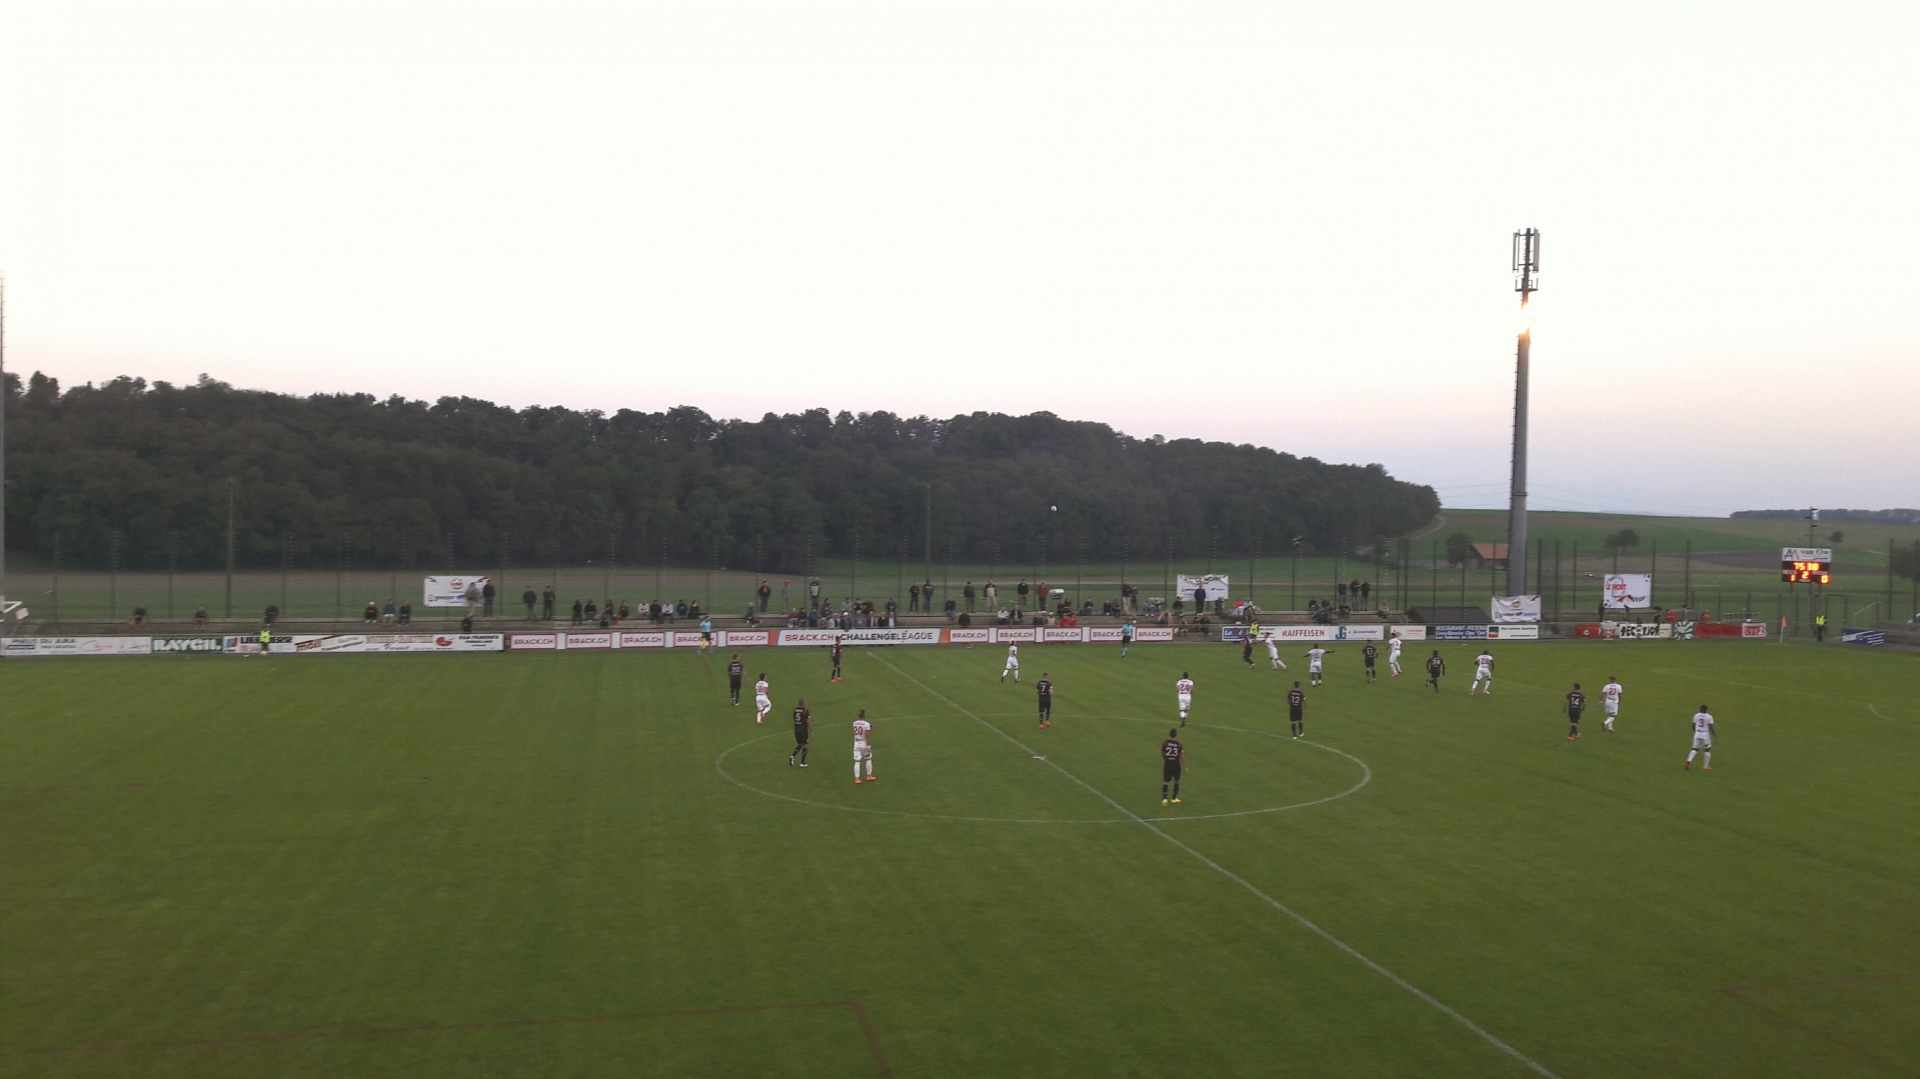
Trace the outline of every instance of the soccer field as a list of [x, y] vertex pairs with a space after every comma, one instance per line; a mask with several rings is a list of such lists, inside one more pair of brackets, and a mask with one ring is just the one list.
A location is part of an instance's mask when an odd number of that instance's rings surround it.
[[[1358, 646], [1338, 645], [1308, 703], [1307, 740], [1289, 739], [1283, 694], [1306, 664], [1291, 648], [1288, 672], [1246, 669], [1236, 646], [1022, 647], [1025, 684], [999, 681], [1003, 647], [848, 650], [845, 681], [831, 685], [823, 650], [749, 650], [747, 681], [766, 670], [777, 708], [765, 727], [728, 703], [724, 659], [680, 653], [7, 661], [0, 733], [0, 1073], [22, 1076], [1629, 1076], [1913, 1076], [1920, 1035], [1920, 657], [1766, 642], [1495, 643], [1494, 696], [1467, 696], [1474, 645], [1440, 645], [1451, 669], [1438, 696], [1413, 672], [1434, 644], [1410, 646], [1406, 677], [1363, 685]], [[1197, 683], [1183, 805], [1161, 807], [1158, 749], [1175, 717], [1172, 684], [1187, 669]], [[1560, 699], [1575, 679], [1593, 696], [1612, 673], [1627, 687], [1618, 733], [1602, 733], [1598, 703], [1569, 742]], [[1693, 711], [1705, 701], [1719, 720], [1713, 771], [1683, 770]], [[874, 722], [877, 783], [852, 784], [850, 721], [862, 706]], [[816, 721], [809, 769], [789, 768], [791, 706], [805, 695]], [[1058, 687], [1052, 728], [1036, 730], [1032, 683], [1045, 670]]]

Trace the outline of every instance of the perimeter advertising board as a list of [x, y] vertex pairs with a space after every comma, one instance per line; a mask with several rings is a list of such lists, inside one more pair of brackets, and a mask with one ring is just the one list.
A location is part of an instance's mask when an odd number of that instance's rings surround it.
[[1205, 588], [1205, 601], [1209, 603], [1219, 600], [1231, 599], [1229, 575], [1223, 574], [1189, 575], [1176, 575], [1176, 596], [1188, 603], [1194, 602], [1196, 590]]
[[0, 654], [10, 657], [64, 656], [108, 656], [147, 655], [152, 653], [152, 638], [143, 636], [69, 637], [39, 637], [28, 636], [7, 638], [0, 642]]
[[490, 577], [483, 575], [450, 575], [446, 576], [428, 576], [423, 579], [423, 606], [433, 608], [462, 607], [479, 604], [483, 601], [482, 592], [490, 582]]
[[1490, 625], [1487, 629], [1487, 639], [1507, 641], [1516, 640], [1540, 640], [1540, 625], [1508, 625]]
[[1488, 625], [1437, 625], [1432, 627], [1435, 640], [1483, 640], [1488, 638]]
[[[354, 654], [464, 652], [490, 652], [503, 650], [505, 639], [503, 634], [451, 634], [352, 634], [294, 635], [291, 639], [291, 651], [297, 654]], [[274, 652], [280, 651], [280, 641], [276, 636]]]
[[925, 645], [941, 643], [942, 629], [930, 628], [855, 629], [851, 630], [779, 630], [778, 646], [830, 646], [837, 639], [846, 646], [905, 645]]
[[217, 636], [169, 636], [152, 638], [152, 654], [222, 654], [225, 649], [225, 638]]
[[[1382, 624], [1365, 625], [1301, 625], [1261, 626], [1260, 640], [1293, 641], [1380, 641], [1386, 639], [1388, 627]], [[1238, 643], [1246, 640], [1247, 626], [1222, 626], [1220, 639], [1225, 642]]]

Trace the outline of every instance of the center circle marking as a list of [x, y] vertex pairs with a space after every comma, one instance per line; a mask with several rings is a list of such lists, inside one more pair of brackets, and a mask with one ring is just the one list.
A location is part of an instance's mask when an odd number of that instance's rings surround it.
[[[985, 823], [1052, 824], [1076, 825], [1137, 823], [1135, 817], [1072, 819], [984, 817], [922, 813], [831, 804], [765, 790], [744, 782], [727, 771], [725, 765], [726, 758], [737, 750], [781, 736], [781, 732], [772, 732], [729, 747], [717, 756], [713, 765], [721, 777], [745, 790], [764, 796], [794, 803], [850, 812], [913, 818]], [[1371, 768], [1358, 757], [1323, 744], [1302, 740], [1302, 744], [1346, 758], [1360, 767], [1362, 777], [1353, 786], [1334, 795], [1288, 805], [1221, 813], [1157, 817], [1138, 817], [1139, 821], [1158, 823], [1231, 818], [1277, 813], [1325, 804], [1355, 794], [1372, 781]], [[1190, 727], [1233, 732], [1277, 739], [1283, 737], [1276, 733], [1210, 724], [1190, 723]], [[1164, 720], [1130, 716], [1086, 715], [1071, 718], [1116, 720], [1159, 724]], [[967, 718], [929, 715], [890, 717], [886, 723], [932, 719]], [[1028, 716], [1025, 712], [1015, 713], [978, 713], [980, 717]]]

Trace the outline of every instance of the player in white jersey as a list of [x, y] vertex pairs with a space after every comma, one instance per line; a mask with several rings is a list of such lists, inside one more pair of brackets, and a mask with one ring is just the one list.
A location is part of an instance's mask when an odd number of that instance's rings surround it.
[[1316, 646], [1304, 654], [1310, 661], [1309, 666], [1310, 682], [1311, 686], [1318, 686], [1322, 684], [1323, 658], [1333, 651]]
[[1604, 730], [1611, 733], [1614, 729], [1614, 723], [1617, 718], [1620, 700], [1624, 692], [1623, 688], [1614, 676], [1610, 675], [1609, 681], [1603, 688], [1601, 692], [1605, 707]]
[[1000, 679], [1003, 683], [1010, 672], [1013, 676], [1016, 683], [1020, 682], [1018, 648], [1016, 644], [1009, 644], [1006, 664]]
[[1270, 659], [1270, 669], [1287, 670], [1287, 666], [1281, 658], [1278, 649], [1277, 639], [1269, 633], [1265, 640]]
[[1399, 677], [1402, 673], [1400, 665], [1400, 656], [1403, 644], [1402, 639], [1397, 632], [1390, 638], [1388, 663], [1392, 677]]
[[874, 781], [872, 757], [872, 728], [866, 717], [866, 709], [860, 709], [857, 720], [852, 724], [854, 736], [853, 754], [854, 772], [854, 783], [861, 784], [861, 765], [864, 760], [866, 767], [866, 782]]
[[756, 724], [763, 723], [772, 706], [768, 681], [765, 672], [761, 672], [755, 686]]
[[1181, 677], [1176, 683], [1176, 693], [1181, 727], [1185, 727], [1191, 707], [1194, 685], [1189, 672], [1184, 671]]
[[1476, 670], [1473, 682], [1469, 690], [1470, 695], [1476, 691], [1484, 679], [1486, 686], [1485, 695], [1491, 695], [1491, 684], [1494, 661], [1490, 653], [1484, 649], [1476, 658]]
[[1708, 711], [1707, 706], [1703, 703], [1693, 719], [1693, 745], [1688, 754], [1684, 766], [1689, 771], [1696, 754], [1704, 753], [1704, 770], [1711, 770], [1711, 751], [1714, 745], [1715, 722], [1713, 717]]

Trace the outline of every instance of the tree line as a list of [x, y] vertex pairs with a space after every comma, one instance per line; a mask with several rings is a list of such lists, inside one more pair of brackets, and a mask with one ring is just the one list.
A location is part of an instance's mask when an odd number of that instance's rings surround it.
[[719, 420], [692, 406], [657, 412], [514, 408], [462, 396], [425, 401], [357, 394], [289, 395], [236, 388], [203, 375], [194, 386], [127, 378], [67, 388], [38, 372], [6, 381], [9, 549], [47, 558], [58, 541], [65, 564], [143, 569], [224, 565], [231, 502], [237, 565], [416, 566], [600, 561], [705, 565], [800, 573], [816, 558], [921, 556], [930, 531], [935, 560], [1022, 562], [1048, 556], [1151, 562], [1166, 556], [1287, 552], [1296, 539], [1305, 553], [1369, 546], [1424, 526], [1439, 509], [1433, 489], [1393, 479], [1382, 466], [1333, 464], [1246, 444], [1127, 436], [1099, 423], [982, 412], [945, 418], [819, 410]]

